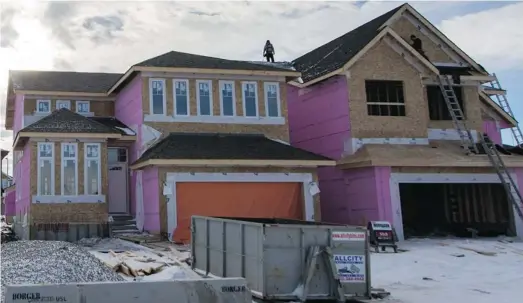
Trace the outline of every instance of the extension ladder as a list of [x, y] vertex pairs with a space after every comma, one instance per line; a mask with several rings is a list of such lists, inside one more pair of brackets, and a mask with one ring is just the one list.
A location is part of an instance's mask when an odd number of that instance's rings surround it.
[[504, 187], [508, 199], [514, 206], [519, 216], [523, 219], [523, 212], [521, 208], [523, 207], [523, 197], [518, 189], [517, 185], [508, 171], [499, 153], [494, 144], [487, 135], [482, 135], [480, 142], [488, 157], [490, 161], [494, 167], [498, 176]]
[[459, 134], [462, 145], [462, 147], [465, 151], [467, 155], [472, 153], [478, 154], [478, 150], [471, 132], [466, 125], [464, 114], [459, 104], [452, 85], [451, 79], [447, 76], [443, 75], [438, 76], [439, 82], [439, 86], [455, 127]]
[[[507, 113], [512, 117], [514, 117], [514, 115], [509, 104], [504, 90], [501, 86], [497, 77], [494, 72], [494, 80], [490, 82], [490, 87], [486, 86], [487, 90], [484, 91], [489, 97], [494, 96], [496, 100], [498, 105]], [[517, 146], [523, 146], [523, 134], [518, 123], [516, 126], [512, 127], [511, 130]], [[490, 91], [489, 93], [489, 89], [493, 89]]]
[[[462, 145], [467, 154], [473, 152], [477, 154], [479, 153], [478, 149], [475, 143], [470, 130], [466, 125], [462, 109], [458, 102], [452, 86], [452, 83], [449, 77], [444, 75], [438, 75], [439, 85], [455, 126], [460, 135]], [[523, 218], [522, 204], [523, 200], [516, 184], [507, 169], [502, 159], [493, 142], [489, 139], [487, 135], [481, 135], [479, 140], [483, 149], [487, 155], [499, 178], [504, 187], [508, 199], [514, 206], [519, 216]]]

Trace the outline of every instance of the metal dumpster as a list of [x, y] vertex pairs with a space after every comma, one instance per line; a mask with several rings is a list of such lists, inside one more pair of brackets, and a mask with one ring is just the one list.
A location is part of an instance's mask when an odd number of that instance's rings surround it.
[[[193, 216], [191, 226], [192, 233], [191, 248], [193, 269], [217, 277], [244, 277], [247, 281], [247, 285], [255, 297], [270, 300], [297, 300], [303, 291], [302, 277], [305, 271], [307, 249], [316, 245], [330, 247], [334, 256], [335, 264], [346, 297], [370, 298], [370, 262], [367, 228], [358, 226], [343, 226], [325, 223], [282, 219], [228, 218]], [[308, 290], [307, 299], [334, 299], [332, 275], [323, 262], [316, 262], [316, 269]]]

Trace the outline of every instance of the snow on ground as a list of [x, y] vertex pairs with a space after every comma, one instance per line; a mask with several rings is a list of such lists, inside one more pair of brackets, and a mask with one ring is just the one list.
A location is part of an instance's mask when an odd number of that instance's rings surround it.
[[[480, 239], [476, 240], [456, 239], [420, 239], [401, 242], [399, 247], [409, 251], [397, 253], [373, 253], [371, 258], [372, 286], [376, 288], [383, 288], [391, 293], [391, 301], [404, 303], [464, 303], [468, 302], [481, 303], [510, 303], [523, 302], [520, 288], [523, 286], [523, 242], [511, 243], [494, 239]], [[480, 254], [468, 249], [475, 249], [487, 255]]]

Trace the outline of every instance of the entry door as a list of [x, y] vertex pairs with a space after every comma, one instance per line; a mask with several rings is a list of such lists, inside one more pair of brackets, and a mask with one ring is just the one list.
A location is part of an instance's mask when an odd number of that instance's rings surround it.
[[128, 185], [127, 164], [126, 149], [122, 148], [109, 148], [108, 151], [109, 154], [108, 159], [108, 179], [109, 187], [108, 191], [109, 205], [109, 213], [128, 213]]

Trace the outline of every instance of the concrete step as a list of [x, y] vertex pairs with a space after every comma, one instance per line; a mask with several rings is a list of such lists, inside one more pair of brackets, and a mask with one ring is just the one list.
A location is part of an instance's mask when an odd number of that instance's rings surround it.
[[118, 236], [120, 234], [140, 234], [139, 230], [136, 228], [132, 229], [128, 229], [116, 230], [112, 230], [113, 237], [114, 236]]
[[134, 220], [134, 217], [130, 215], [112, 215], [113, 220], [116, 221], [123, 221]]
[[136, 222], [133, 220], [124, 220], [126, 221], [122, 220], [122, 221], [117, 220], [112, 222], [112, 226], [116, 226], [131, 225], [136, 225]]
[[130, 230], [134, 229], [138, 230], [135, 224], [130, 224], [132, 225], [122, 225], [112, 226], [112, 231], [123, 230]]

